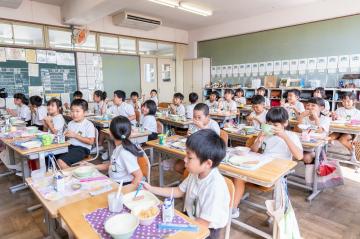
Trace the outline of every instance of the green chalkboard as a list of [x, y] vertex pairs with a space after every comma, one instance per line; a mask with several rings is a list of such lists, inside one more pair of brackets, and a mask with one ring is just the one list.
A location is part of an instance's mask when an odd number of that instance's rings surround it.
[[360, 53], [360, 33], [359, 29], [360, 23], [360, 15], [346, 17], [317, 22], [259, 32], [224, 38], [199, 42], [198, 47], [198, 57], [207, 57], [212, 59], [212, 65], [220, 65], [235, 64], [277, 60], [295, 59], [302, 58], [350, 54]]
[[39, 63], [39, 72], [38, 77], [29, 76], [29, 72], [28, 63], [25, 61], [18, 61], [8, 60], [5, 62], [0, 62], [0, 76], [1, 88], [4, 88], [11, 98], [15, 93], [23, 93], [28, 96], [29, 94], [29, 86], [43, 86], [45, 95], [55, 93], [63, 93], [74, 92], [77, 88], [76, 66], [63, 65], [51, 64], [47, 64]]
[[132, 91], [137, 91], [140, 95], [140, 60], [138, 56], [118, 55], [114, 55], [102, 54], [103, 69], [103, 75], [104, 89], [111, 98], [115, 90], [122, 90], [126, 92], [126, 97], [129, 97]]

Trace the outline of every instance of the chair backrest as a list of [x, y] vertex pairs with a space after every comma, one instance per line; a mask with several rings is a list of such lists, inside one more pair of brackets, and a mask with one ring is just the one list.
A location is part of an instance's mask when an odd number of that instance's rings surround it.
[[151, 165], [149, 160], [148, 157], [144, 151], [143, 152], [143, 156], [138, 157], [137, 160], [139, 166], [141, 170], [144, 177], [146, 177], [148, 183], [150, 183], [150, 176]]
[[229, 139], [228, 134], [226, 131], [222, 130], [220, 130], [220, 138], [224, 141], [227, 146], [228, 144], [228, 137]]
[[141, 112], [139, 110], [135, 110], [136, 121], [139, 122], [140, 122]]
[[158, 105], [158, 107], [163, 108], [168, 108], [171, 103], [164, 102], [160, 102]]
[[229, 207], [232, 208], [233, 208], [233, 204], [235, 191], [235, 187], [233, 181], [230, 179], [226, 177], [224, 177], [225, 181], [227, 185], [230, 197], [230, 203]]
[[159, 121], [158, 120], [156, 121], [157, 125], [157, 132], [158, 134], [162, 134], [164, 132], [164, 128], [163, 124]]
[[245, 146], [247, 147], [251, 147], [254, 143], [257, 137], [255, 136], [252, 137], [246, 140], [246, 142]]

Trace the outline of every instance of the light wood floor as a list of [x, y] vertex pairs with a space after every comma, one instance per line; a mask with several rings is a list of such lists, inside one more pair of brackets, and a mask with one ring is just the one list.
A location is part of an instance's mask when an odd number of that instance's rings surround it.
[[[327, 190], [320, 194], [311, 204], [304, 199], [307, 193], [301, 189], [291, 187], [289, 190], [292, 203], [294, 207], [303, 238], [320, 239], [320, 238], [333, 239], [341, 238], [346, 239], [356, 239], [360, 238], [360, 174], [352, 174], [357, 182], [350, 179], [345, 179], [345, 185], [335, 189]], [[16, 175], [7, 176], [0, 179], [0, 239], [32, 239], [43, 238], [46, 234], [43, 222], [43, 208], [29, 214], [25, 209], [37, 203], [36, 199], [28, 189], [15, 194], [11, 194], [8, 189], [12, 185], [19, 184], [20, 180]], [[270, 231], [265, 222], [266, 216], [262, 212], [255, 210], [243, 205], [241, 208], [241, 219], [247, 222], [261, 227], [262, 229]], [[253, 234], [233, 226], [231, 232], [231, 238], [242, 238], [240, 239], [260, 238]], [[262, 202], [271, 197], [271, 193], [264, 193], [252, 192], [251, 200], [258, 202]], [[157, 171], [154, 167], [153, 179], [153, 183], [157, 184]], [[177, 199], [177, 207], [181, 209], [181, 201]], [[4, 166], [0, 166], [0, 172], [5, 171]], [[167, 173], [167, 180], [174, 174]], [[351, 174], [353, 170], [346, 170]]]

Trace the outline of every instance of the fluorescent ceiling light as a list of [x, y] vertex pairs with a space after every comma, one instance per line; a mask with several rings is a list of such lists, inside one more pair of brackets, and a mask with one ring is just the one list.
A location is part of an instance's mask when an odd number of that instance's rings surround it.
[[182, 10], [197, 14], [204, 16], [208, 16], [212, 15], [212, 11], [210, 10], [205, 9], [201, 8], [198, 6], [188, 2], [180, 2], [180, 6], [178, 8]]
[[178, 1], [174, 0], [149, 0], [149, 1], [159, 4], [174, 8], [179, 6], [179, 5]]

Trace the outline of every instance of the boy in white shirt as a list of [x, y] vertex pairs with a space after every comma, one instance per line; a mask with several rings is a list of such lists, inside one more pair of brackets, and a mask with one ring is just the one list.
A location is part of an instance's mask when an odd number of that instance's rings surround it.
[[[256, 139], [251, 147], [251, 151], [258, 153], [258, 152], [273, 158], [288, 160], [292, 160], [292, 157], [300, 161], [303, 157], [303, 152], [302, 145], [298, 136], [295, 132], [284, 130], [288, 125], [288, 121], [289, 117], [288, 112], [282, 107], [273, 107], [267, 112], [266, 116], [266, 120], [267, 124], [272, 125], [271, 134], [266, 136], [264, 132], [260, 132]], [[234, 204], [234, 208], [232, 211], [232, 218], [238, 218], [240, 213], [238, 208], [237, 208], [244, 193], [245, 189], [246, 182], [239, 179], [234, 180], [235, 189]]]
[[266, 89], [263, 87], [259, 87], [257, 90], [257, 95], [260, 95], [264, 97], [265, 101], [265, 108], [268, 109], [271, 107], [270, 102], [270, 100], [265, 96], [266, 92]]
[[33, 96], [29, 98], [30, 102], [30, 108], [32, 112], [32, 125], [37, 126], [42, 132], [44, 124], [44, 120], [47, 116], [47, 107], [43, 106], [42, 103], [42, 98], [39, 96]]
[[86, 100], [81, 99], [77, 99], [72, 101], [71, 106], [71, 116], [73, 120], [69, 122], [67, 130], [64, 134], [69, 139], [70, 145], [68, 148], [68, 153], [59, 156], [58, 163], [61, 169], [65, 169], [69, 167], [73, 164], [78, 162], [82, 160], [89, 154], [92, 147], [95, 141], [95, 128], [92, 122], [85, 118], [86, 112], [88, 109], [88, 104]]
[[[333, 120], [343, 120], [347, 121], [354, 120], [359, 120], [360, 122], [360, 110], [359, 110], [355, 108], [356, 96], [353, 92], [345, 92], [341, 97], [341, 99], [342, 107], [337, 108], [337, 110], [331, 114]], [[332, 140], [339, 140], [339, 142], [345, 146], [350, 152], [351, 150], [352, 152], [354, 135], [342, 133], [333, 133], [329, 135]]]
[[7, 109], [7, 111], [10, 115], [14, 116], [22, 118], [20, 119], [26, 122], [28, 127], [31, 123], [31, 111], [28, 105], [29, 102], [25, 95], [21, 93], [15, 93], [13, 97], [14, 97], [14, 104], [17, 106], [17, 110], [9, 109]]
[[266, 117], [267, 111], [265, 108], [265, 99], [263, 96], [259, 95], [254, 95], [251, 101], [253, 110], [247, 118], [247, 120], [248, 124], [254, 126], [256, 130], [257, 129], [260, 129], [262, 124], [266, 122]]
[[209, 96], [209, 99], [205, 101], [205, 105], [206, 103], [211, 110], [215, 110], [216, 108], [216, 111], [219, 107], [219, 105], [217, 101], [218, 97], [218, 93], [216, 91], [212, 91]]
[[134, 91], [135, 92], [131, 92], [130, 97], [130, 99], [129, 104], [132, 105], [135, 111], [140, 111], [141, 109], [141, 101], [139, 99], [139, 95], [138, 93]]
[[230, 197], [226, 183], [223, 177], [217, 168], [226, 154], [226, 146], [222, 139], [213, 131], [209, 129], [204, 129], [193, 134], [187, 139], [186, 146], [186, 156], [184, 160], [185, 166], [189, 172], [188, 176], [178, 187], [166, 188], [154, 187], [144, 182], [144, 188], [155, 194], [165, 197], [169, 197], [173, 193], [174, 198], [185, 197], [184, 207], [186, 212], [189, 217], [194, 218], [196, 222], [211, 229], [209, 238], [219, 238], [220, 229], [225, 227], [228, 221]]
[[186, 118], [188, 119], [192, 119], [193, 117], [193, 111], [195, 106], [198, 99], [198, 94], [193, 92], [189, 94], [189, 100], [190, 104], [186, 106]]
[[158, 106], [158, 102], [157, 91], [154, 89], [152, 89], [150, 93], [150, 100], [153, 100], [155, 102], [156, 106]]
[[232, 99], [234, 95], [233, 91], [230, 89], [226, 89], [224, 93], [224, 98], [225, 100], [220, 103], [218, 104], [220, 104], [223, 111], [233, 113], [237, 113], [237, 105], [235, 101], [233, 100]]
[[133, 106], [125, 102], [126, 97], [126, 93], [124, 91], [120, 90], [115, 90], [117, 91], [114, 91], [113, 105], [108, 109], [107, 113], [110, 114], [117, 116], [121, 115], [122, 116], [127, 117], [134, 126], [136, 123], [136, 117], [135, 113], [134, 108]]
[[173, 114], [181, 116], [185, 116], [186, 113], [184, 105], [183, 106], [182, 102], [184, 98], [183, 94], [179, 93], [175, 93], [173, 97], [173, 102], [170, 106], [170, 113]]
[[299, 101], [300, 95], [300, 91], [296, 89], [292, 89], [288, 91], [287, 92], [287, 103], [283, 102], [281, 102], [281, 106], [285, 108], [288, 111], [290, 119], [297, 119], [297, 118], [301, 113], [305, 111], [304, 104]]

